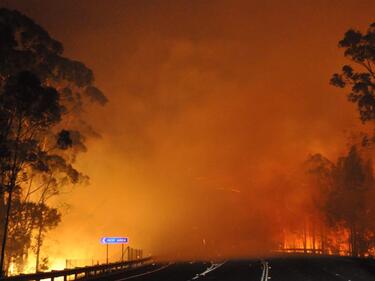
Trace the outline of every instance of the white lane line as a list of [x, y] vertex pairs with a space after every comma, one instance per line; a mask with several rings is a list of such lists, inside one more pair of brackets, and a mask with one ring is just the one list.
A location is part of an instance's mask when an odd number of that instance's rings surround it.
[[204, 277], [206, 274], [215, 270], [222, 266], [226, 261], [223, 261], [225, 262], [214, 264], [216, 263], [212, 263], [210, 267], [209, 267], [203, 272], [199, 274], [195, 274], [197, 275], [191, 279], [194, 280], [201, 278], [199, 277]]
[[262, 273], [261, 280], [259, 281], [267, 281], [272, 278], [270, 277], [269, 276], [269, 269], [270, 267], [267, 261], [263, 260], [261, 260], [262, 268]]
[[266, 268], [263, 260], [261, 261], [262, 267], [262, 275], [260, 281], [264, 281], [265, 272]]
[[150, 274], [160, 271], [170, 266], [172, 264], [168, 264], [164, 266], [155, 270], [135, 275], [134, 275], [120, 279], [116, 279], [116, 281], [121, 281], [133, 279], [139, 277]]

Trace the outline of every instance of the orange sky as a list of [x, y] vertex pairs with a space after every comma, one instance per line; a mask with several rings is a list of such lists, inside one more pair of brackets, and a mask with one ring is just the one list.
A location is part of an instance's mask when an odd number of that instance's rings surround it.
[[[333, 88], [328, 82], [332, 73], [338, 70], [345, 61], [337, 43], [349, 27], [364, 29], [374, 20], [375, 2], [354, 0], [298, 1], [74, 1], [1, 1], [5, 6], [18, 9], [34, 19], [65, 45], [65, 55], [83, 62], [93, 69], [98, 86], [106, 93], [110, 101], [106, 108], [89, 110], [88, 117], [102, 135], [102, 140], [90, 140], [89, 151], [79, 159], [79, 167], [91, 177], [91, 185], [79, 188], [59, 200], [70, 203], [61, 226], [50, 235], [50, 247], [51, 255], [74, 258], [103, 257], [104, 249], [97, 243], [102, 235], [128, 235], [134, 247], [144, 247], [149, 252], [177, 256], [215, 254], [229, 255], [243, 248], [244, 253], [258, 250], [268, 243], [269, 224], [266, 211], [277, 208], [275, 193], [287, 193], [278, 179], [283, 174], [290, 174], [309, 153], [320, 152], [333, 159], [345, 151], [348, 133], [360, 124], [354, 105], [347, 102], [343, 91]], [[296, 194], [290, 194], [292, 202]]]

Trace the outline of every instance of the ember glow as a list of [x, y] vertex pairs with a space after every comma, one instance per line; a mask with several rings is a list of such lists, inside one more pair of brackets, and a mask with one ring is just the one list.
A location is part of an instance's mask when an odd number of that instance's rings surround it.
[[[367, 129], [360, 123], [355, 106], [348, 102], [342, 91], [329, 85], [329, 79], [346, 61], [336, 44], [349, 27], [365, 30], [374, 19], [375, 1], [260, 1], [29, 1], [6, 1], [3, 5], [27, 14], [63, 43], [66, 55], [83, 62], [94, 70], [97, 85], [108, 95], [109, 104], [84, 113], [102, 136], [88, 140], [88, 151], [77, 158], [77, 166], [90, 177], [90, 185], [74, 187], [72, 191], [57, 198], [54, 203], [63, 209], [62, 224], [48, 234], [43, 250], [50, 258], [53, 270], [65, 267], [65, 259], [88, 260], [104, 260], [106, 247], [97, 242], [104, 236], [128, 236], [131, 246], [145, 249], [145, 253], [173, 259], [243, 256], [251, 256], [282, 247], [303, 248], [304, 238], [293, 230], [302, 228], [302, 221], [311, 214], [308, 205], [313, 191], [302, 186], [302, 176], [295, 177], [300, 166], [310, 154], [321, 153], [333, 161], [349, 152], [348, 139], [353, 131]], [[118, 260], [122, 248], [114, 246], [110, 248], [110, 259]], [[313, 244], [310, 231], [305, 239], [308, 247]], [[343, 242], [338, 248], [343, 252], [348, 250]], [[321, 247], [321, 238], [316, 238], [317, 249]], [[342, 233], [342, 240], [347, 240], [347, 233]]]

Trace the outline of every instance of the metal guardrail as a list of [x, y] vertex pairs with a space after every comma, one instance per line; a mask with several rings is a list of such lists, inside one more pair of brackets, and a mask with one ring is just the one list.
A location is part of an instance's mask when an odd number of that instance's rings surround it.
[[276, 252], [291, 253], [299, 253], [316, 254], [322, 254], [324, 253], [323, 249], [318, 248], [314, 249], [310, 248], [284, 248], [276, 250]]
[[282, 249], [274, 250], [274, 252], [279, 253], [287, 253], [285, 254], [292, 253], [304, 254], [321, 255], [331, 255], [336, 256], [334, 255], [343, 256], [351, 256], [351, 254], [349, 251], [345, 250], [335, 250], [333, 251], [329, 249], [326, 249], [324, 250], [320, 248], [312, 249], [314, 248], [280, 248]]
[[[120, 262], [98, 265], [93, 266], [79, 267], [71, 269], [57, 270], [53, 270], [49, 272], [44, 272], [29, 274], [23, 274], [9, 277], [1, 278], [0, 281], [38, 281], [46, 279], [53, 281], [57, 278], [61, 278], [62, 277], [64, 281], [71, 280], [85, 280], [86, 277], [90, 277], [103, 275], [107, 273], [123, 270], [130, 267], [140, 265], [146, 262], [151, 260], [151, 256], [147, 258], [144, 258], [130, 261]], [[70, 279], [72, 277], [75, 279]]]

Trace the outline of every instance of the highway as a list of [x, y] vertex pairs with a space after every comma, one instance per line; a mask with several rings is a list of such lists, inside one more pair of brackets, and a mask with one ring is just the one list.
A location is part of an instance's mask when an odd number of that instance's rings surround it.
[[135, 281], [207, 281], [211, 280], [224, 281], [266, 281], [270, 280], [281, 281], [345, 281], [364, 281], [375, 280], [375, 261], [368, 259], [357, 259], [342, 257], [287, 256], [279, 257], [259, 259], [232, 260], [212, 262], [180, 262], [160, 264], [152, 264], [147, 266], [123, 273], [119, 273], [93, 280], [120, 281], [130, 280]]

